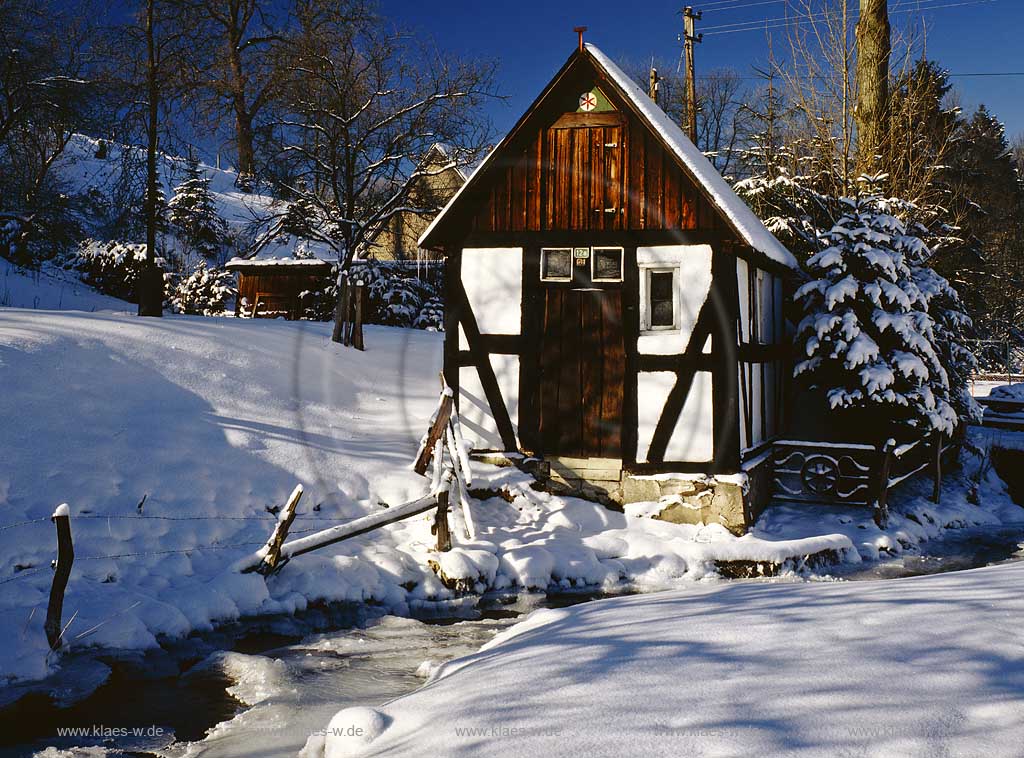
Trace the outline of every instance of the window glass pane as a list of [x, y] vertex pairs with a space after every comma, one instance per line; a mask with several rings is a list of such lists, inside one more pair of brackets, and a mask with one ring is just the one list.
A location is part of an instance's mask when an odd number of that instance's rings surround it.
[[622, 279], [622, 250], [618, 248], [595, 248], [594, 253], [594, 261], [593, 278], [596, 280], [607, 280], [618, 281]]
[[650, 327], [670, 327], [674, 325], [673, 284], [674, 276], [673, 272], [650, 272], [649, 284], [650, 316]]
[[572, 275], [572, 255], [570, 249], [544, 249], [542, 257], [542, 279], [570, 279]]

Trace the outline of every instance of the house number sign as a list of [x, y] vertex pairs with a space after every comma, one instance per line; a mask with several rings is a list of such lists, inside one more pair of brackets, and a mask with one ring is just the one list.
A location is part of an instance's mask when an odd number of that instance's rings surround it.
[[573, 254], [575, 263], [576, 266], [585, 266], [590, 256], [590, 248], [574, 248]]

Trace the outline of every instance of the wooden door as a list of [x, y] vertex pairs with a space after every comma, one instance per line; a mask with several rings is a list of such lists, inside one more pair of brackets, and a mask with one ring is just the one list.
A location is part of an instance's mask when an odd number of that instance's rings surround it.
[[539, 375], [539, 440], [542, 454], [581, 457], [621, 458], [622, 417], [625, 351], [622, 324], [622, 290], [557, 287], [545, 287], [543, 291], [543, 323], [540, 348]]

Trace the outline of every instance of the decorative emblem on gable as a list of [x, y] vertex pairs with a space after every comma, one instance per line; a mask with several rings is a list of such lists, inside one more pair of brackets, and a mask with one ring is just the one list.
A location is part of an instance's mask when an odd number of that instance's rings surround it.
[[584, 92], [579, 95], [577, 112], [589, 113], [594, 112], [603, 112], [614, 111], [615, 109], [604, 94], [599, 88], [595, 87], [593, 89]]

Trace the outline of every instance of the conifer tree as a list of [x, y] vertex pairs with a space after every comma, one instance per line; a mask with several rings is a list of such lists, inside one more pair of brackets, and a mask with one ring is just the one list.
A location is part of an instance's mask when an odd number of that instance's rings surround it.
[[926, 244], [888, 211], [892, 210], [883, 198], [872, 196], [843, 200], [846, 211], [823, 239], [829, 246], [809, 259], [807, 266], [811, 279], [797, 290], [796, 297], [805, 314], [797, 329], [797, 363], [793, 373], [811, 388], [823, 389], [830, 409], [875, 408], [895, 427], [881, 433], [894, 433], [900, 428], [910, 437], [936, 430], [951, 434], [957, 424], [957, 414], [950, 402], [949, 378], [937, 349], [936, 325], [928, 310], [930, 291], [922, 291], [921, 284], [929, 284], [913, 264], [929, 255]]
[[178, 187], [168, 206], [170, 223], [182, 241], [192, 250], [207, 258], [215, 258], [220, 252], [225, 241], [227, 228], [225, 223], [218, 213], [215, 202], [209, 188], [210, 179], [202, 174], [197, 161], [188, 162], [186, 178]]

